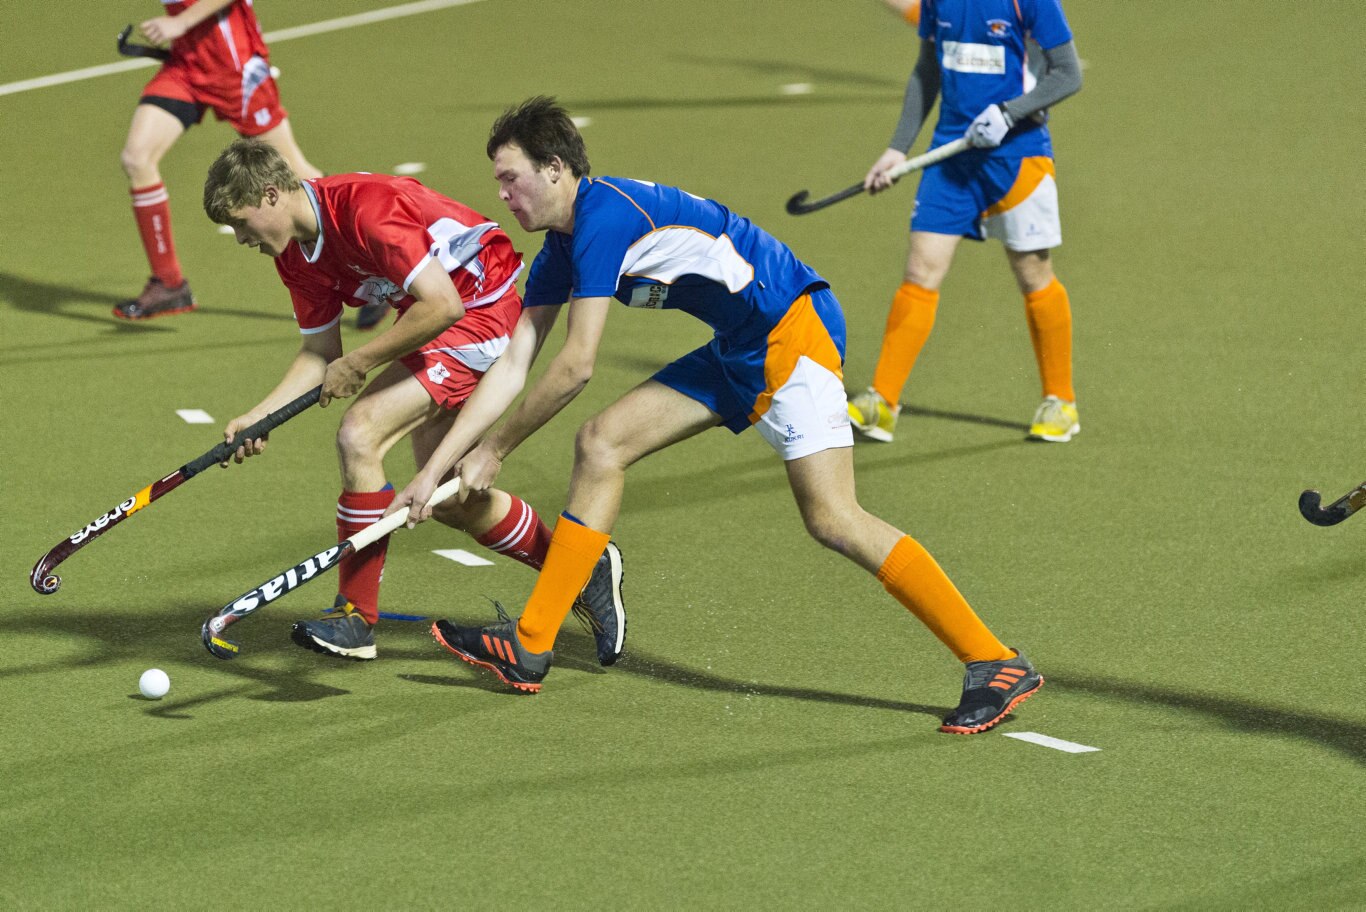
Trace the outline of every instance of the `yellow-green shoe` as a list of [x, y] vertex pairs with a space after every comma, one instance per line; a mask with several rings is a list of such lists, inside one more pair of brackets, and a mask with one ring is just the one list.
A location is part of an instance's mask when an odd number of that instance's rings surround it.
[[852, 398], [848, 403], [847, 410], [852, 426], [863, 435], [871, 439], [891, 443], [901, 406], [890, 406], [883, 397], [870, 387], [866, 392]]
[[1036, 410], [1028, 435], [1028, 439], [1055, 442], [1068, 442], [1080, 431], [1079, 416], [1075, 403], [1066, 401], [1054, 396], [1047, 396]]

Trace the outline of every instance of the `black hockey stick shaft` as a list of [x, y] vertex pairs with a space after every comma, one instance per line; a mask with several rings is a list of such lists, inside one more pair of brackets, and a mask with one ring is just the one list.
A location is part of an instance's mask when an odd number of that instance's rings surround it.
[[[958, 154], [969, 147], [966, 139], [960, 138], [907, 160], [889, 171], [888, 175], [894, 182], [906, 174], [932, 165]], [[805, 190], [798, 192], [787, 201], [786, 209], [789, 214], [796, 215], [808, 214], [860, 194], [865, 189], [862, 181], [831, 195], [808, 203], [809, 192]]]
[[224, 441], [175, 471], [145, 487], [51, 548], [33, 567], [30, 582], [36, 592], [47, 595], [55, 593], [61, 585], [61, 578], [53, 572], [58, 565], [88, 543], [210, 466], [226, 461], [244, 443], [262, 437], [316, 403], [322, 390], [321, 385], [293, 400], [237, 434], [231, 442]]
[[161, 48], [129, 41], [134, 27], [130, 23], [118, 34], [116, 43], [119, 54], [123, 56], [134, 57], [144, 57], [164, 61], [169, 59], [171, 55], [169, 51]]

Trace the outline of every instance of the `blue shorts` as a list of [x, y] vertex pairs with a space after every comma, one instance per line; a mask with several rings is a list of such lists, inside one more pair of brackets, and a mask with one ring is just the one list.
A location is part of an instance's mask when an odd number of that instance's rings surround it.
[[909, 229], [984, 240], [989, 236], [999, 237], [1013, 250], [1048, 249], [1061, 243], [1055, 180], [1052, 171], [1052, 160], [1047, 156], [988, 156], [966, 152], [928, 168], [921, 178]]
[[706, 406], [721, 417], [720, 424], [737, 434], [755, 424], [765, 438], [786, 459], [793, 459], [836, 446], [852, 446], [842, 379], [842, 365], [846, 347], [846, 323], [837, 299], [827, 287], [803, 294], [768, 335], [737, 346], [717, 338], [660, 369], [652, 379]]

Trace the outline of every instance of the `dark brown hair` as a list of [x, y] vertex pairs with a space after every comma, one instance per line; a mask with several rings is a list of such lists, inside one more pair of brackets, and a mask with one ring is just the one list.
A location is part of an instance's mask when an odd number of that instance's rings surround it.
[[492, 126], [486, 149], [489, 160], [493, 159], [498, 149], [509, 144], [514, 144], [520, 148], [538, 171], [548, 165], [553, 157], [558, 157], [576, 178], [590, 175], [590, 164], [583, 139], [566, 110], [550, 96], [536, 96], [504, 111]]

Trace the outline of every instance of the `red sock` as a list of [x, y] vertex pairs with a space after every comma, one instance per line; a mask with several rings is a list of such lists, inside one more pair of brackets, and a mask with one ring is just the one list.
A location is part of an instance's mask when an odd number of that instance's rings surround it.
[[169, 199], [163, 183], [131, 189], [133, 211], [152, 274], [168, 287], [178, 287], [184, 280], [174, 248], [171, 230]]
[[538, 571], [542, 568], [550, 544], [551, 533], [534, 509], [514, 495], [510, 495], [511, 506], [506, 516], [476, 540], [482, 546], [515, 559]]
[[[365, 620], [372, 625], [378, 621], [378, 595], [389, 536], [386, 535], [360, 552], [349, 555], [339, 563], [339, 593], [352, 603]], [[338, 501], [337, 524], [339, 541], [348, 538], [379, 520], [396, 495], [393, 487], [387, 485], [383, 490], [375, 492], [343, 491]]]

